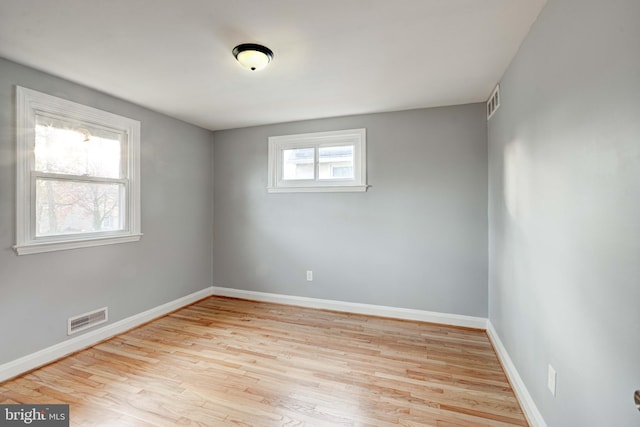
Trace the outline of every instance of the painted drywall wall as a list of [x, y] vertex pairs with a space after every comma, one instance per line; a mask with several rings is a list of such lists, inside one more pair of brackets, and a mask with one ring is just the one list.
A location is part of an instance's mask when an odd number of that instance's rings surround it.
[[[548, 426], [640, 426], [640, 414], [633, 405], [632, 391], [640, 386], [640, 179], [640, 57], [637, 45], [640, 38], [640, 2], [625, 0], [549, 0], [501, 82], [501, 107], [488, 124], [489, 146], [489, 229], [490, 241], [489, 316]], [[557, 371], [557, 397], [547, 391], [547, 366], [550, 362]]]
[[[334, 118], [214, 132], [214, 285], [254, 291], [364, 303], [485, 317], [487, 313], [487, 164], [486, 123], [483, 104]], [[271, 136], [366, 127], [368, 182], [371, 186], [366, 193], [307, 193], [267, 194], [267, 140]], [[306, 282], [306, 270], [313, 270], [313, 282]]]
[[[212, 222], [211, 169], [211, 132], [0, 58], [0, 364], [34, 352], [65, 340], [68, 317], [105, 306], [109, 307], [110, 322], [117, 321], [202, 289], [211, 285]], [[141, 121], [141, 171], [142, 231], [144, 235], [140, 242], [21, 256], [17, 256], [11, 247], [15, 244], [15, 188], [16, 178], [15, 85], [23, 86]]]

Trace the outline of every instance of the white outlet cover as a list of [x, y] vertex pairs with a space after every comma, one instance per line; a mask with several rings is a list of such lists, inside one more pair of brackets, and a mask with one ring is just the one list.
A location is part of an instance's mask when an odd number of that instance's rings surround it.
[[557, 373], [553, 367], [549, 364], [548, 367], [548, 388], [552, 395], [556, 397], [556, 385]]
[[307, 281], [312, 281], [313, 279], [313, 272], [311, 270], [307, 270], [309, 271], [306, 271], [306, 277]]

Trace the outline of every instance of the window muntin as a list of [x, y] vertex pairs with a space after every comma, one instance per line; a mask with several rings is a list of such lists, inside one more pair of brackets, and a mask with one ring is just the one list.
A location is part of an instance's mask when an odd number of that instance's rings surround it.
[[17, 87], [18, 145], [17, 214], [17, 240], [15, 248], [18, 254], [25, 254], [140, 240], [139, 148], [140, 122], [25, 88]]
[[365, 129], [354, 129], [349, 130], [269, 137], [269, 192], [342, 191], [366, 191], [366, 134]]

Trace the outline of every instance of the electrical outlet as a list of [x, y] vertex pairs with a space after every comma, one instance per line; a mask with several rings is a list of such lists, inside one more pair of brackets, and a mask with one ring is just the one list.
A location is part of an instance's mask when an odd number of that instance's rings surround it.
[[548, 367], [548, 383], [547, 385], [549, 390], [554, 397], [556, 396], [556, 385], [557, 373], [553, 367], [549, 364]]
[[307, 270], [306, 273], [306, 280], [309, 281], [313, 281], [313, 271], [309, 270]]

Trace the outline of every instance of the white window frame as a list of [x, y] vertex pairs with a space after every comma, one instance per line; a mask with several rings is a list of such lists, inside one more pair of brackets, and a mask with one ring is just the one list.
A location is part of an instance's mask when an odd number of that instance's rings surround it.
[[[16, 192], [17, 209], [16, 253], [21, 255], [129, 242], [139, 241], [142, 235], [140, 227], [140, 122], [135, 120], [16, 85], [17, 125], [17, 181]], [[50, 115], [72, 121], [86, 123], [123, 132], [126, 140], [122, 142], [127, 151], [123, 155], [126, 166], [126, 172], [122, 178], [125, 188], [124, 230], [80, 234], [45, 236], [36, 236], [35, 205], [35, 180], [38, 174], [35, 170], [35, 126], [37, 114]]]
[[[268, 137], [268, 185], [267, 189], [268, 193], [289, 192], [362, 192], [367, 191], [366, 156], [366, 128], [334, 131]], [[354, 146], [354, 179], [319, 179], [319, 149], [324, 147], [342, 146], [350, 145]], [[303, 148], [313, 148], [315, 153], [314, 160], [314, 179], [283, 180], [283, 151], [289, 149], [301, 149]]]

